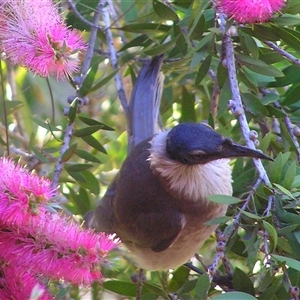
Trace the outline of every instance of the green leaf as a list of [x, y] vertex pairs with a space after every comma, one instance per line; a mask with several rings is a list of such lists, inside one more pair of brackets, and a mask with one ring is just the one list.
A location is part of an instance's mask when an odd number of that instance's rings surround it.
[[136, 23], [138, 24], [125, 25], [127, 26], [120, 27], [117, 29], [130, 32], [141, 33], [150, 33], [154, 31], [155, 32], [168, 32], [172, 28], [171, 26], [155, 23]]
[[269, 238], [271, 242], [272, 247], [271, 252], [275, 250], [277, 246], [278, 238], [277, 232], [275, 228], [269, 223], [268, 222], [263, 220], [263, 225], [266, 230], [268, 233]]
[[195, 288], [195, 290], [196, 294], [194, 299], [197, 300], [206, 300], [208, 295], [208, 291], [210, 287], [210, 281], [208, 276], [205, 272], [205, 274], [201, 275], [197, 281]]
[[277, 77], [283, 77], [284, 75], [280, 70], [275, 67], [271, 65], [266, 66], [268, 67], [259, 66], [255, 65], [247, 64], [247, 67], [254, 72], [260, 74], [268, 76]]
[[32, 147], [32, 150], [37, 158], [38, 158], [40, 162], [45, 163], [49, 163], [49, 161], [39, 150], [34, 147]]
[[[124, 281], [118, 280], [107, 280], [103, 282], [103, 287], [106, 289], [115, 293], [129, 297], [135, 297], [137, 292], [137, 285], [131, 282]], [[143, 291], [145, 292], [143, 286]]]
[[173, 48], [178, 38], [177, 36], [176, 38], [175, 38], [168, 42], [166, 42], [160, 45], [152, 47], [150, 49], [148, 48], [144, 50], [144, 53], [148, 55], [154, 56], [166, 53], [169, 50]]
[[75, 152], [75, 154], [81, 158], [82, 158], [89, 161], [97, 163], [101, 163], [101, 161], [96, 157], [90, 153], [84, 150], [77, 149]]
[[145, 47], [149, 46], [148, 41], [151, 45], [151, 39], [146, 34], [142, 34], [131, 40], [122, 47], [119, 51], [120, 52], [122, 52], [129, 48], [134, 47], [138, 47], [136, 46], [142, 47], [140, 46]]
[[62, 130], [52, 125], [47, 121], [45, 122], [38, 119], [34, 117], [32, 117], [32, 119], [35, 123], [43, 128], [44, 128], [50, 131], [50, 130], [53, 131], [60, 131]]
[[181, 122], [196, 122], [195, 102], [195, 97], [193, 93], [189, 93], [185, 86], [183, 86], [182, 89], [181, 109], [180, 123]]
[[264, 62], [258, 59], [254, 58], [253, 57], [242, 54], [236, 54], [236, 57], [244, 64], [248, 66], [248, 65], [252, 66], [268, 67], [268, 65]]
[[65, 162], [69, 160], [74, 154], [77, 148], [78, 144], [76, 143], [74, 144], [73, 144], [70, 146], [68, 148], [63, 154], [61, 160], [62, 158], [62, 162]]
[[114, 71], [109, 75], [99, 81], [93, 86], [90, 88], [89, 92], [92, 92], [97, 90], [101, 88], [101, 87], [105, 85], [116, 75], [119, 70], [116, 70]]
[[208, 198], [207, 199], [212, 202], [222, 204], [226, 204], [228, 205], [240, 203], [243, 201], [235, 197], [226, 195], [210, 195], [206, 197]]
[[105, 130], [109, 130], [114, 131], [114, 129], [113, 128], [102, 123], [98, 121], [87, 117], [79, 116], [79, 119], [84, 123], [91, 126], [96, 125], [101, 125], [104, 127], [101, 129]]
[[296, 50], [299, 50], [300, 40], [296, 35], [296, 32], [287, 28], [284, 28], [280, 26], [272, 25], [271, 25], [274, 31], [285, 43]]
[[187, 52], [188, 47], [188, 43], [187, 42], [180, 26], [176, 24], [173, 25], [174, 36], [176, 39], [176, 45], [180, 52], [182, 56], [185, 56]]
[[169, 282], [168, 285], [168, 290], [170, 293], [174, 293], [180, 289], [187, 280], [188, 280], [190, 271], [189, 268], [188, 268], [184, 266], [180, 266], [172, 273], [172, 277]]
[[97, 150], [101, 152], [106, 154], [107, 153], [105, 149], [102, 145], [97, 139], [90, 135], [91, 136], [83, 136], [82, 139], [88, 144]]
[[73, 135], [77, 137], [81, 137], [88, 136], [101, 129], [103, 129], [104, 126], [102, 124], [100, 125], [92, 125], [88, 127], [83, 128], [76, 131], [75, 131]]
[[295, 198], [291, 192], [282, 186], [278, 184], [274, 183], [273, 184], [274, 186], [284, 194], [291, 198], [292, 199], [296, 200], [295, 199]]
[[247, 212], [245, 211], [241, 211], [241, 213], [248, 217], [252, 219], [259, 220], [263, 219], [262, 218], [262, 217], [259, 216], [252, 213]]
[[272, 41], [277, 41], [279, 38], [276, 31], [274, 31], [269, 25], [265, 25], [267, 24], [261, 25], [256, 24], [251, 27], [239, 27], [239, 31], [240, 30], [244, 32], [253, 37], [255, 37], [262, 41], [267, 41], [265, 40]]
[[271, 171], [269, 175], [270, 177], [270, 181], [273, 182], [278, 183], [280, 180], [282, 172], [283, 164], [282, 158], [282, 154], [280, 152], [275, 159], [271, 166]]
[[74, 122], [76, 117], [77, 112], [78, 98], [76, 97], [72, 102], [70, 105], [69, 110], [68, 116], [69, 122], [70, 124]]
[[71, 172], [67, 170], [69, 169], [66, 169], [67, 173], [72, 177], [74, 178], [76, 182], [81, 183], [86, 183], [86, 181], [84, 177], [81, 172]]
[[192, 39], [199, 40], [201, 37], [205, 29], [205, 18], [203, 14], [198, 13], [193, 21], [193, 23], [189, 31], [188, 35], [190, 39]]
[[81, 173], [85, 180], [84, 182], [80, 182], [80, 185], [86, 189], [87, 189], [92, 193], [96, 195], [99, 195], [100, 191], [99, 181], [92, 172], [88, 170], [85, 170], [81, 172]]
[[237, 267], [235, 267], [233, 275], [233, 284], [234, 290], [247, 293], [254, 296], [255, 294], [255, 290], [253, 286], [253, 282], [250, 280], [249, 275], [245, 274], [242, 270]]
[[296, 83], [298, 84], [293, 84], [286, 92], [284, 98], [282, 102], [282, 105], [290, 105], [295, 103], [299, 101], [300, 99], [300, 83]]
[[160, 2], [156, 0], [153, 0], [153, 8], [156, 14], [161, 18], [165, 20], [171, 20], [178, 23], [179, 19], [177, 15], [174, 11], [167, 6]]
[[291, 268], [296, 269], [294, 270], [300, 271], [300, 262], [297, 260], [291, 258], [278, 255], [272, 254], [272, 258], [273, 257], [280, 262], [284, 262], [285, 264]]
[[257, 299], [253, 296], [242, 292], [225, 292], [227, 293], [220, 294], [214, 297], [213, 300], [255, 300]]
[[88, 71], [82, 83], [78, 92], [78, 94], [80, 97], [84, 97], [85, 96], [89, 93], [91, 92], [91, 88], [94, 82], [96, 74], [97, 74], [99, 63], [105, 59], [101, 56], [94, 56], [91, 63], [91, 66]]
[[94, 166], [90, 164], [74, 164], [72, 165], [65, 165], [65, 169], [69, 172], [80, 172], [88, 169]]
[[283, 69], [282, 71], [284, 75], [283, 77], [277, 77], [275, 82], [270, 83], [269, 86], [276, 87], [283, 87], [290, 84], [294, 83], [298, 83], [300, 80], [300, 76], [299, 67], [293, 64]]
[[163, 299], [168, 300], [170, 299], [168, 295], [162, 288], [157, 285], [152, 284], [148, 282], [143, 282], [143, 286], [148, 290], [157, 295], [158, 295]]
[[272, 21], [273, 22], [277, 25], [282, 26], [290, 26], [299, 25], [300, 23], [300, 19], [299, 15], [283, 14], [276, 18], [273, 18]]
[[224, 217], [213, 218], [215, 219], [210, 220], [205, 223], [207, 225], [215, 225], [224, 224], [230, 220], [232, 220], [232, 217], [226, 216], [222, 216]]
[[211, 64], [212, 56], [210, 55], [208, 55], [201, 64], [196, 75], [195, 81], [194, 85], [197, 87], [201, 82], [207, 74]]
[[296, 177], [296, 163], [297, 162], [293, 161], [285, 173], [284, 180], [282, 184], [284, 188], [289, 189], [291, 188], [293, 182], [295, 177]]
[[267, 111], [264, 105], [262, 104], [260, 99], [254, 95], [249, 93], [243, 93], [242, 96], [243, 101], [246, 106], [251, 112], [253, 114], [258, 117], [263, 117], [267, 115]]

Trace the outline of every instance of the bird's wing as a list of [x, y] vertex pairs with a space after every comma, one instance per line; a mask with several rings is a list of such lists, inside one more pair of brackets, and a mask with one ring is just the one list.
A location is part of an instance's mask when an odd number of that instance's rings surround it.
[[166, 188], [158, 175], [153, 173], [147, 160], [149, 153], [149, 149], [150, 145], [148, 141], [144, 141], [134, 148], [125, 161], [118, 175], [115, 196], [113, 200], [113, 207], [116, 226], [116, 233], [121, 236], [121, 240], [126, 244], [132, 243], [145, 248], [150, 248], [154, 251], [162, 251], [167, 248], [173, 243], [180, 232], [184, 224], [184, 216], [174, 205], [174, 200]]
[[90, 228], [94, 228], [96, 231], [110, 233], [114, 233], [113, 225], [114, 223], [114, 216], [112, 208], [112, 204], [113, 198], [115, 194], [115, 179], [109, 187], [106, 193], [100, 201], [100, 202], [96, 209], [85, 214], [84, 218], [85, 222], [85, 226], [89, 227]]

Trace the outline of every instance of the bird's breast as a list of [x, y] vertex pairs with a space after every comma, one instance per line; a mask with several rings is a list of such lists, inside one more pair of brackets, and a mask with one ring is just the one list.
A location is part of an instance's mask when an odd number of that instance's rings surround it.
[[159, 252], [155, 252], [148, 248], [142, 248], [133, 244], [128, 244], [127, 247], [131, 252], [133, 258], [137, 266], [139, 266], [148, 270], [166, 270], [175, 268], [185, 263], [196, 253], [197, 253], [203, 244], [209, 237], [216, 228], [218, 226], [208, 226], [204, 224], [209, 220], [222, 216], [226, 213], [227, 206], [223, 205], [214, 205], [213, 209], [204, 211], [200, 215], [196, 216], [186, 215], [186, 220], [185, 225], [175, 241], [166, 250]]

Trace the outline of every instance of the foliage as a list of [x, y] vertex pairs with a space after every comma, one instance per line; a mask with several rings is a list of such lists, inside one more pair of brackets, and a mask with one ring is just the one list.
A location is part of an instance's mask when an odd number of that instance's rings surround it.
[[[300, 149], [298, 144], [300, 107], [299, 62], [300, 34], [300, 5], [298, 1], [288, 0], [284, 8], [267, 23], [237, 26], [233, 20], [228, 20], [223, 27], [211, 2], [207, 0], [149, 1], [129, 1], [102, 1], [102, 8], [92, 61], [84, 81], [78, 86], [79, 73], [71, 81], [58, 82], [33, 76], [22, 68], [12, 68], [7, 61], [1, 60], [0, 154], [15, 157], [39, 174], [53, 179], [56, 162], [61, 159], [62, 171], [59, 175], [60, 189], [67, 200], [64, 204], [65, 209], [81, 219], [86, 212], [94, 208], [126, 156], [127, 139], [125, 109], [114, 77], [122, 86], [128, 99], [140, 68], [145, 58], [165, 54], [162, 70], [165, 76], [164, 87], [160, 112], [162, 122], [166, 128], [185, 121], [207, 122], [219, 132], [242, 144], [245, 138], [241, 132], [240, 114], [236, 114], [227, 101], [235, 97], [229, 75], [226, 54], [225, 29], [229, 38], [233, 41], [236, 72], [246, 120], [250, 129], [258, 132], [258, 137], [249, 136], [261, 150], [274, 158], [274, 162], [262, 162], [268, 176], [263, 178], [251, 159], [237, 159], [232, 162], [234, 198], [222, 200], [230, 205], [226, 217], [211, 222], [218, 223], [225, 236], [230, 236], [224, 251], [233, 270], [230, 289], [225, 285], [211, 283], [203, 268], [197, 261], [193, 261], [205, 274], [200, 275], [182, 266], [170, 272], [146, 272], [147, 279], [142, 288], [142, 299], [168, 299], [177, 295], [178, 299], [260, 299], [298, 299], [297, 290], [300, 286], [299, 242], [300, 238], [299, 194], [300, 188]], [[106, 279], [102, 285], [95, 283], [89, 289], [62, 285], [51, 285], [57, 299], [119, 299], [120, 295], [130, 298], [135, 296], [137, 287], [130, 279], [135, 271], [123, 252], [116, 252], [111, 257], [112, 264], [102, 271]], [[68, 11], [62, 4], [61, 8], [69, 25], [80, 30], [87, 41], [92, 34], [91, 27], [82, 21], [73, 10]], [[77, 11], [91, 23], [98, 4], [96, 0], [76, 0]], [[215, 237], [211, 237], [200, 251], [203, 261], [208, 265], [213, 263], [215, 252]], [[113, 36], [114, 47], [117, 52], [117, 62], [113, 63], [109, 34]], [[109, 11], [111, 19], [108, 27], [104, 19], [104, 8]], [[227, 270], [223, 264], [218, 264], [217, 274], [225, 274]], [[70, 144], [65, 146], [66, 137], [70, 133]], [[74, 124], [69, 133], [68, 127]], [[64, 145], [67, 149], [61, 153]]]

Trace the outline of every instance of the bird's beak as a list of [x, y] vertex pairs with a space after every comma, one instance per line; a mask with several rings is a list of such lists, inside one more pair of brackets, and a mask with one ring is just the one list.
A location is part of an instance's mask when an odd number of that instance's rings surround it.
[[268, 160], [273, 161], [273, 159], [259, 150], [257, 150], [232, 142], [232, 140], [225, 138], [222, 143], [218, 148], [217, 153], [223, 158], [245, 157], [249, 157]]
[[208, 148], [204, 152], [202, 147], [201, 151], [196, 149], [195, 150], [189, 151], [189, 155], [191, 164], [200, 164], [207, 163], [211, 161], [226, 158], [249, 157], [268, 160], [273, 161], [273, 159], [259, 150], [256, 150], [233, 142], [231, 139], [222, 137], [222, 139], [215, 143], [211, 142]]

